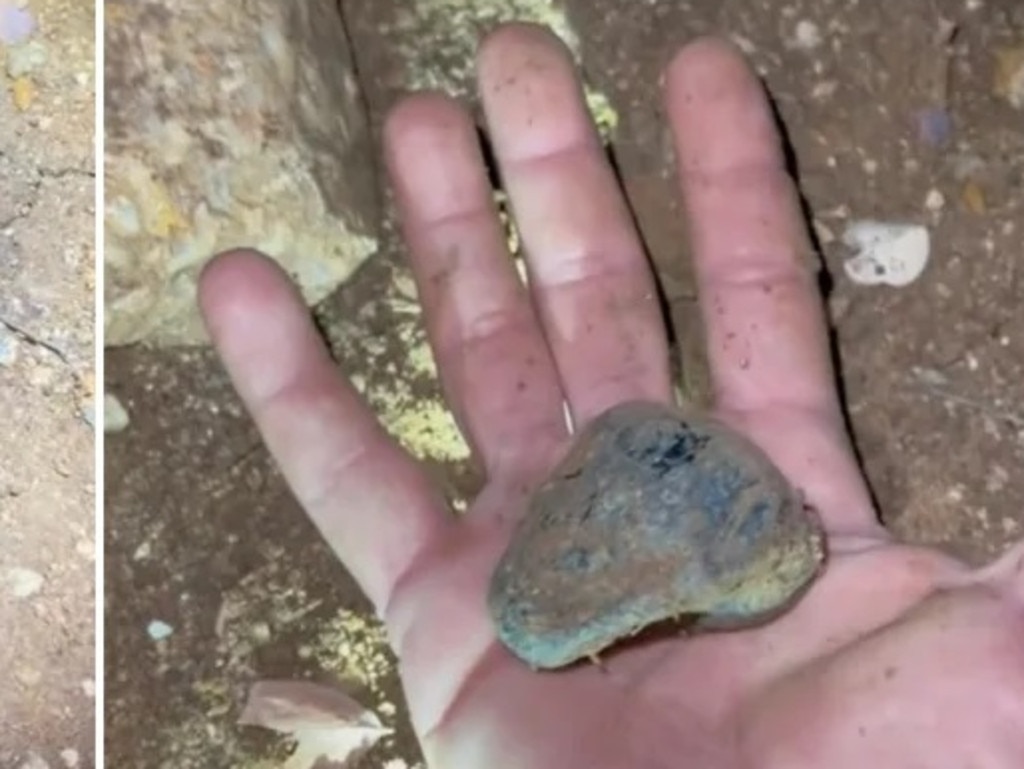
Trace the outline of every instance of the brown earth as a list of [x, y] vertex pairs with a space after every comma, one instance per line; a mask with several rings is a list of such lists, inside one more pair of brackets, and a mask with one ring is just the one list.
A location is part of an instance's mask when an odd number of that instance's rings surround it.
[[[686, 266], [685, 232], [674, 193], [666, 129], [658, 103], [658, 71], [676, 46], [705, 31], [730, 34], [747, 50], [764, 75], [783, 120], [819, 243], [850, 422], [886, 522], [910, 540], [941, 544], [976, 562], [992, 556], [1024, 530], [1024, 477], [1017, 472], [1024, 448], [1024, 288], [1018, 277], [1024, 216], [1024, 116], [996, 92], [996, 50], [1024, 45], [1024, 9], [1017, 1], [882, 3], [569, 0], [568, 13], [581, 37], [586, 78], [608, 96], [620, 116], [613, 153], [660, 275], [686, 365], [683, 379], [691, 395], [703, 391], [692, 284]], [[107, 387], [131, 412], [128, 430], [107, 438], [107, 756], [112, 765], [146, 767], [259, 766], [271, 740], [234, 725], [248, 682], [258, 677], [333, 676], [359, 680], [358, 695], [399, 730], [361, 763], [374, 768], [397, 756], [411, 766], [419, 759], [403, 711], [393, 666], [376, 631], [361, 620], [367, 604], [292, 501], [210, 352], [129, 348], [107, 351]], [[433, 382], [409, 364], [408, 306], [407, 281], [390, 221], [382, 223], [382, 250], [318, 312], [341, 360], [383, 409], [391, 392], [405, 392], [400, 409], [437, 396]], [[466, 63], [413, 27], [393, 24], [405, 2], [349, 2], [342, 5], [371, 116], [378, 127], [384, 110], [404, 88], [410, 51], [463, 71]], [[849, 221], [868, 218], [926, 224], [932, 233], [931, 259], [921, 278], [903, 288], [857, 286], [844, 274], [841, 234]], [[917, 116], [931, 106], [952, 117], [951, 140], [939, 146], [922, 138]], [[470, 494], [477, 480], [464, 466], [441, 457], [433, 462], [456, 496]], [[146, 627], [156, 619], [174, 629], [166, 640], [153, 641]], [[448, 33], [472, 39], [478, 30], [459, 16]]]
[[25, 5], [39, 23], [28, 45], [35, 49], [27, 74], [18, 76], [22, 53], [0, 46], [6, 62], [0, 93], [0, 178], [4, 184], [0, 208], [0, 424], [0, 519], [5, 533], [0, 548], [0, 626], [3, 630], [0, 664], [7, 676], [0, 690], [0, 767], [93, 767], [95, 730], [95, 578], [95, 480], [92, 388], [94, 361], [95, 210], [94, 135], [95, 75], [95, 16], [92, 4], [63, 0], [33, 0]]

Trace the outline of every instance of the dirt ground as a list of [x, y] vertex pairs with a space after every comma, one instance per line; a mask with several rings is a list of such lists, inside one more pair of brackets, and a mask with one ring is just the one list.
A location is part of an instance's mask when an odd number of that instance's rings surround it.
[[93, 767], [95, 725], [94, 681], [94, 444], [92, 388], [94, 361], [94, 190], [95, 18], [92, 4], [68, 0], [32, 0], [24, 5], [38, 23], [29, 40], [16, 46], [0, 46], [5, 62], [0, 93], [0, 287], [0, 471], [0, 516], [5, 534], [0, 547], [0, 626], [3, 630], [0, 665], [7, 675], [0, 692], [0, 767]]
[[[941, 0], [911, 3], [569, 0], [565, 8], [581, 40], [586, 79], [606, 96], [619, 115], [612, 150], [661, 279], [684, 362], [682, 380], [693, 398], [704, 391], [692, 283], [686, 264], [685, 230], [675, 197], [667, 132], [658, 103], [658, 72], [674, 48], [701, 32], [729, 34], [748, 52], [766, 79], [786, 129], [822, 256], [823, 274], [852, 429], [884, 518], [897, 532], [916, 542], [937, 543], [980, 563], [1024, 532], [1024, 386], [1024, 304], [1020, 244], [1024, 221], [1024, 114], [1007, 100], [998, 65], [1024, 44], [1024, 7], [1016, 0]], [[125, 349], [107, 351], [107, 387], [131, 414], [127, 430], [107, 436], [107, 758], [112, 765], [146, 767], [273, 766], [282, 743], [234, 724], [253, 678], [314, 676], [355, 680], [358, 697], [398, 730], [359, 764], [368, 767], [415, 765], [419, 759], [405, 718], [392, 660], [360, 594], [296, 508], [209, 351]], [[382, 251], [318, 311], [344, 366], [416, 449], [430, 458], [455, 497], [470, 495], [477, 482], [452, 444], [424, 439], [411, 417], [436, 412], [437, 392], [429, 371], [410, 351], [423, 344], [391, 220], [381, 222]], [[373, 123], [408, 84], [410, 58], [435, 56], [440, 65], [465, 74], [464, 41], [474, 39], [479, 28], [450, 13], [441, 32], [451, 45], [438, 45], [413, 24], [397, 23], [407, 2], [342, 3]], [[865, 218], [926, 225], [933, 239], [929, 263], [919, 278], [903, 288], [857, 285], [845, 274], [842, 233], [850, 222]], [[485, 28], [493, 17], [481, 9], [477, 21]]]

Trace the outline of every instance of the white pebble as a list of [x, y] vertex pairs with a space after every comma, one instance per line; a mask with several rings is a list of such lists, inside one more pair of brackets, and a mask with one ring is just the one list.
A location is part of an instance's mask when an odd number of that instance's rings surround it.
[[936, 212], [941, 210], [945, 204], [945, 197], [940, 190], [933, 188], [927, 194], [924, 203], [926, 209]]
[[130, 420], [128, 412], [118, 399], [113, 394], [108, 393], [104, 394], [103, 409], [104, 433], [116, 433], [122, 431], [128, 427]]
[[152, 640], [157, 641], [161, 641], [170, 637], [174, 632], [174, 628], [168, 624], [160, 620], [152, 620], [147, 627], [147, 633]]
[[34, 570], [18, 567], [7, 569], [5, 577], [9, 594], [18, 599], [29, 598], [40, 591], [44, 582], [43, 576]]
[[895, 287], [903, 287], [915, 281], [923, 272], [928, 261], [930, 250], [930, 238], [928, 230], [921, 225], [862, 220], [852, 222], [842, 236], [843, 242], [856, 253], [844, 263], [844, 270], [850, 279], [860, 285], [876, 285], [883, 284]]
[[805, 19], [798, 22], [795, 28], [795, 43], [797, 47], [807, 50], [815, 48], [821, 44], [822, 38], [819, 27], [814, 22]]
[[821, 245], [829, 245], [835, 241], [835, 235], [831, 229], [823, 222], [815, 218], [812, 223], [813, 228], [817, 239]]

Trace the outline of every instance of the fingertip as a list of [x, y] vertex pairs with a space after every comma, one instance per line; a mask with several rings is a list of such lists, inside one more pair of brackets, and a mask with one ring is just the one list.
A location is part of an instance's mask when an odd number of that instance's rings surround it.
[[384, 125], [384, 155], [389, 178], [395, 193], [401, 221], [408, 237], [416, 235], [410, 228], [418, 228], [424, 223], [476, 208], [489, 195], [490, 187], [485, 171], [476, 124], [468, 112], [457, 100], [439, 93], [421, 93], [404, 99], [393, 107]]
[[247, 249], [235, 249], [216, 254], [203, 265], [197, 281], [197, 291], [199, 307], [208, 328], [215, 319], [221, 301], [238, 283], [236, 276], [240, 270], [244, 271], [253, 260], [258, 257], [258, 253]]
[[198, 281], [198, 301], [201, 314], [209, 332], [218, 340], [223, 327], [232, 324], [234, 316], [247, 313], [254, 307], [265, 307], [275, 302], [282, 293], [295, 290], [286, 273], [272, 258], [254, 249], [240, 248], [218, 253], [205, 264], [200, 273]]
[[520, 68], [541, 69], [548, 67], [563, 68], [572, 66], [572, 54], [565, 42], [547, 26], [525, 22], [509, 22], [498, 27], [483, 38], [477, 51], [476, 60], [477, 79], [481, 95], [485, 97], [491, 90], [500, 90], [503, 84], [513, 81]]
[[678, 160], [683, 170], [698, 170], [709, 173], [736, 167], [759, 166], [778, 166], [784, 163], [778, 127], [765, 89], [759, 77], [738, 47], [726, 39], [705, 37], [687, 45], [670, 61], [665, 78], [665, 102], [675, 138]]
[[510, 62], [525, 60], [537, 55], [556, 57], [562, 60], [571, 59], [571, 53], [564, 41], [547, 26], [530, 22], [514, 21], [501, 24], [484, 36], [477, 51], [477, 69], [481, 82], [487, 81], [493, 73], [505, 71]]
[[433, 135], [439, 130], [471, 122], [467, 112], [454, 98], [440, 92], [426, 91], [407, 96], [396, 102], [390, 109], [385, 118], [383, 129], [383, 136], [387, 154], [391, 160], [401, 160], [404, 155], [418, 150], [424, 134]]
[[721, 81], [756, 80], [756, 76], [750, 67], [744, 55], [735, 44], [724, 38], [710, 35], [700, 37], [685, 45], [673, 56], [666, 69], [665, 86], [671, 92], [691, 92]]
[[270, 257], [254, 249], [239, 248], [224, 251], [214, 255], [201, 269], [198, 281], [201, 297], [211, 293], [216, 294], [237, 284], [238, 273], [243, 272], [274, 270], [280, 273], [280, 269]]
[[553, 154], [569, 146], [598, 146], [600, 142], [584, 98], [584, 92], [572, 53], [566, 43], [548, 28], [535, 24], [517, 22], [503, 25], [492, 32], [483, 42], [478, 53], [477, 64], [478, 89], [486, 118], [489, 136], [503, 170], [520, 161]]

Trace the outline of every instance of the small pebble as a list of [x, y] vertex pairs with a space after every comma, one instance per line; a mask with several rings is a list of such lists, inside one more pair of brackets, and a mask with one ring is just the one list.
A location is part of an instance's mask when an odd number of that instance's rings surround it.
[[42, 589], [44, 578], [40, 573], [30, 569], [18, 567], [7, 569], [5, 579], [9, 595], [19, 599], [28, 598], [36, 594]]
[[255, 622], [250, 629], [250, 635], [252, 640], [258, 644], [265, 644], [271, 639], [272, 635], [270, 626], [264, 622]]
[[8, 75], [13, 79], [21, 78], [41, 68], [48, 61], [48, 50], [42, 42], [34, 40], [25, 44], [8, 50], [6, 67]]
[[822, 41], [822, 36], [819, 27], [812, 21], [804, 19], [798, 22], [794, 31], [794, 42], [797, 47], [806, 50], [810, 50], [819, 46]]
[[147, 627], [147, 633], [152, 640], [157, 641], [165, 640], [173, 634], [174, 628], [165, 622], [158, 620], [152, 620]]
[[851, 222], [842, 237], [843, 243], [856, 253], [844, 262], [844, 271], [853, 282], [865, 286], [882, 284], [897, 287], [903, 287], [915, 281], [923, 272], [928, 262], [930, 253], [930, 236], [928, 230], [921, 225], [864, 220]]
[[5, 327], [0, 326], [0, 366], [11, 366], [16, 362], [18, 355], [18, 342], [16, 336]]
[[115, 233], [124, 237], [131, 237], [140, 233], [143, 228], [140, 213], [134, 203], [124, 196], [114, 196], [106, 203], [105, 224]]
[[817, 219], [813, 220], [813, 226], [814, 232], [819, 243], [823, 246], [828, 245], [834, 242], [836, 237], [833, 231], [823, 222]]
[[945, 197], [941, 191], [933, 188], [927, 193], [924, 204], [926, 209], [936, 212], [941, 210], [945, 204]]
[[104, 410], [103, 416], [105, 433], [115, 433], [120, 432], [128, 427], [130, 420], [128, 412], [118, 399], [111, 393], [104, 394], [104, 402], [103, 406]]
[[76, 542], [75, 549], [76, 553], [86, 560], [91, 561], [95, 560], [95, 549], [93, 543], [85, 538]]
[[64, 750], [60, 754], [61, 758], [65, 766], [69, 769], [74, 769], [79, 766], [80, 758], [78, 751], [69, 748]]
[[36, 89], [35, 85], [29, 77], [19, 77], [14, 82], [11, 89], [13, 102], [15, 106], [19, 111], [23, 112], [29, 109], [32, 105], [35, 99], [36, 93]]
[[918, 130], [919, 137], [924, 143], [934, 147], [941, 147], [950, 141], [953, 131], [952, 119], [948, 111], [940, 107], [929, 107], [918, 112], [917, 116]]
[[823, 100], [829, 98], [834, 95], [838, 87], [838, 81], [832, 80], [827, 80], [816, 83], [811, 90], [811, 95], [814, 100]]
[[962, 191], [962, 199], [967, 209], [972, 213], [976, 215], [982, 215], [986, 213], [987, 207], [984, 193], [980, 186], [974, 180], [968, 180], [965, 184]]
[[1, 5], [0, 10], [0, 43], [9, 46], [17, 45], [25, 41], [32, 35], [36, 28], [36, 22], [31, 12], [23, 7], [13, 7], [9, 5]]
[[912, 372], [921, 382], [932, 387], [943, 387], [949, 384], [947, 376], [939, 371], [931, 368], [923, 367], [913, 367]]

